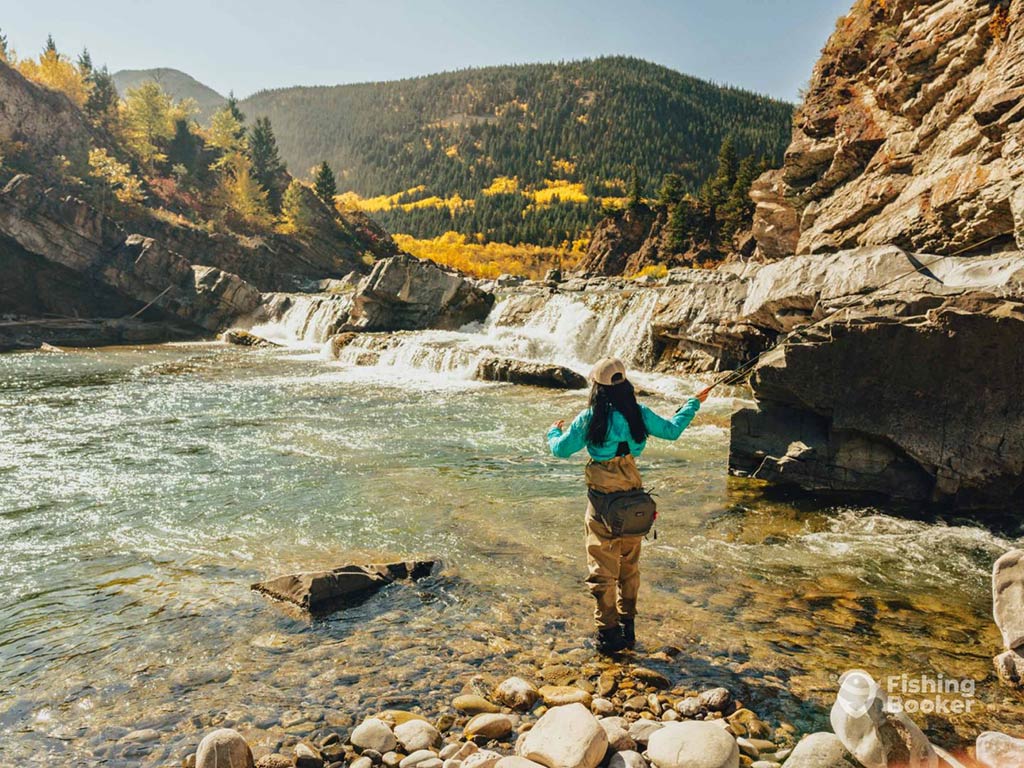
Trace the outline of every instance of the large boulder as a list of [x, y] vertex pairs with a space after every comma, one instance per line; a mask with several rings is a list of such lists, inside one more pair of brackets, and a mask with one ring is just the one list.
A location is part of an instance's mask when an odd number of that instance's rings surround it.
[[1024, 644], [1024, 550], [1015, 549], [1005, 553], [997, 559], [993, 566], [992, 582], [993, 596], [993, 613], [995, 621], [1001, 632], [1005, 650], [1014, 650]]
[[927, 738], [906, 714], [900, 711], [889, 711], [885, 694], [867, 673], [855, 670], [845, 675], [830, 715], [833, 730], [844, 746], [864, 768], [889, 768], [894, 765], [903, 768], [938, 768], [938, 757]]
[[565, 366], [512, 359], [500, 357], [489, 357], [480, 361], [475, 372], [475, 378], [487, 381], [493, 381], [560, 389], [581, 389], [587, 387], [587, 379], [582, 375]]
[[251, 585], [252, 589], [277, 599], [292, 603], [313, 613], [323, 612], [361, 601], [381, 588], [397, 580], [417, 580], [429, 575], [437, 561], [411, 561], [394, 563], [369, 565], [346, 565], [327, 571], [303, 572], [278, 577]]
[[484, 320], [494, 302], [494, 295], [479, 288], [474, 283], [455, 271], [444, 268], [431, 261], [418, 259], [407, 254], [400, 255], [378, 261], [371, 272], [358, 286], [353, 301], [348, 330], [377, 331], [414, 330], [427, 328], [456, 329], [471, 322]]
[[200, 743], [196, 755], [196, 768], [254, 768], [254, 761], [252, 753], [244, 738], [236, 730], [224, 728], [216, 730], [206, 735]]
[[651, 735], [647, 747], [647, 758], [658, 768], [739, 768], [739, 751], [736, 741], [721, 727], [709, 721], [683, 721], [669, 723]]
[[607, 736], [596, 719], [585, 706], [579, 703], [550, 708], [527, 733], [518, 746], [517, 751], [520, 756], [550, 768], [597, 768], [604, 758], [608, 747]]
[[758, 404], [733, 414], [729, 469], [738, 474], [819, 491], [859, 491], [965, 507], [1002, 506], [1024, 498], [1024, 401], [1017, 394], [1024, 389], [1024, 260], [1018, 254], [934, 261], [934, 257], [912, 256], [890, 248], [851, 252], [828, 257], [793, 257], [760, 269], [751, 282], [744, 309], [748, 320], [779, 333], [821, 317], [824, 321], [760, 359], [749, 382]]

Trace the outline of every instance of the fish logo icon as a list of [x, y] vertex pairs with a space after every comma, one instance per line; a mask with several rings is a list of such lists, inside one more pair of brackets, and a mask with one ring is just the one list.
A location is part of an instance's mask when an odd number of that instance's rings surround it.
[[837, 703], [850, 717], [859, 718], [866, 714], [877, 697], [879, 692], [879, 687], [870, 674], [860, 669], [853, 669], [844, 673], [839, 679], [840, 686], [837, 696]]

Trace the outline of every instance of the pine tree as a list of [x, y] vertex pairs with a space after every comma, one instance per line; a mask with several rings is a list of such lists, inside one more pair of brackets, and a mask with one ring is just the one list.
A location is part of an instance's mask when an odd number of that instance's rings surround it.
[[659, 192], [658, 201], [660, 205], [669, 206], [673, 205], [681, 199], [685, 191], [685, 186], [682, 176], [676, 173], [668, 173], [663, 177], [663, 181]]
[[89, 95], [84, 106], [85, 111], [97, 123], [111, 129], [116, 120], [119, 97], [113, 80], [105, 65], [99, 69], [90, 69], [87, 79], [91, 86]]
[[8, 43], [6, 35], [0, 29], [0, 61], [7, 62], [9, 57]]
[[642, 200], [642, 187], [637, 165], [633, 165], [631, 171], [631, 177], [628, 200], [628, 207], [632, 209], [638, 207]]
[[52, 35], [48, 35], [43, 54], [51, 53], [56, 54], [57, 50], [54, 39], [53, 39]]
[[239, 141], [245, 136], [245, 129], [244, 125], [246, 118], [238, 106], [238, 102], [233, 93], [233, 91], [229, 91], [227, 102], [224, 108], [228, 111], [237, 123], [238, 127], [236, 131], [236, 137]]
[[333, 209], [334, 205], [334, 198], [337, 193], [336, 179], [333, 172], [327, 162], [323, 161], [316, 171], [314, 181], [314, 190], [318, 197]]
[[89, 78], [93, 71], [93, 66], [91, 58], [87, 48], [83, 48], [82, 52], [79, 56], [77, 62], [78, 67], [83, 76], [87, 79]]
[[280, 209], [285, 167], [280, 158], [276, 140], [268, 117], [258, 117], [249, 132], [248, 153], [252, 164], [253, 176], [267, 192], [272, 209], [276, 211]]

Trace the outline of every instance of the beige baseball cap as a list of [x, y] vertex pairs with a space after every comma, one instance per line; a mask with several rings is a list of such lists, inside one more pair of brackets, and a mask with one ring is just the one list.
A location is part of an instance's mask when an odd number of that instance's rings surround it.
[[618, 358], [611, 357], [599, 360], [592, 369], [590, 375], [590, 379], [599, 384], [607, 386], [618, 384], [626, 380], [626, 369], [624, 363]]

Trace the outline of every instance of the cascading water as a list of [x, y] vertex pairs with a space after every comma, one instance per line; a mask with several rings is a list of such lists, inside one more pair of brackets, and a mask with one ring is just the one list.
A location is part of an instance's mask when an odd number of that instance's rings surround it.
[[290, 345], [302, 344], [307, 345], [323, 343], [345, 323], [352, 305], [351, 295], [345, 294], [332, 294], [272, 293], [266, 294], [259, 316], [250, 319], [250, 330], [255, 334], [279, 343]]
[[[520, 292], [501, 299], [483, 324], [472, 324], [457, 331], [436, 330], [359, 335], [336, 351], [338, 361], [344, 365], [373, 368], [382, 373], [419, 376], [443, 373], [448, 377], [471, 379], [480, 360], [491, 355], [559, 364], [584, 372], [600, 357], [617, 354], [635, 367], [649, 367], [653, 362], [651, 319], [660, 295], [656, 288], [631, 291], [545, 294]], [[268, 306], [268, 314], [277, 320], [252, 327], [253, 333], [300, 346], [325, 342], [343, 321], [338, 314], [346, 304], [335, 297], [276, 295]], [[329, 345], [325, 345], [325, 352], [334, 354]]]

